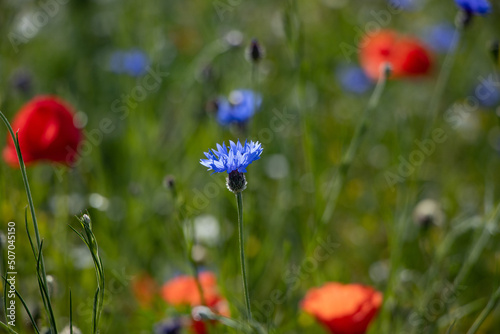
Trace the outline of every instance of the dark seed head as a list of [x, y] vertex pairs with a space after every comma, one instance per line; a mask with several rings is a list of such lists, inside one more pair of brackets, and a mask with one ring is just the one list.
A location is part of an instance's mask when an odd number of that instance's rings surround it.
[[227, 182], [226, 184], [228, 189], [232, 192], [236, 194], [241, 192], [246, 189], [247, 183], [246, 179], [244, 174], [239, 172], [237, 170], [230, 172], [227, 178]]

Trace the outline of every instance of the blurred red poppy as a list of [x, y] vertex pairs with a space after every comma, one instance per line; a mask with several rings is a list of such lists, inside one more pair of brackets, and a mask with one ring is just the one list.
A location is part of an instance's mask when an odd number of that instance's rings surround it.
[[[164, 284], [161, 290], [161, 294], [164, 300], [169, 304], [175, 306], [189, 306], [193, 307], [203, 305], [199, 290], [194, 277], [183, 275], [174, 278]], [[229, 316], [229, 309], [226, 300], [218, 293], [216, 275], [210, 272], [203, 272], [199, 274], [199, 279], [203, 294], [204, 304], [213, 310], [214, 312], [224, 316]], [[193, 320], [191, 328], [194, 333], [199, 334], [203, 334], [207, 333], [206, 323]]]
[[[71, 166], [77, 158], [77, 149], [83, 137], [81, 131], [74, 125], [73, 118], [73, 112], [69, 106], [65, 102], [54, 96], [38, 96], [33, 99], [23, 106], [16, 115], [11, 123], [14, 132], [18, 131], [19, 142], [23, 158], [26, 165], [37, 161], [46, 160], [64, 164]], [[19, 165], [13, 140], [9, 135], [7, 139], [7, 145], [3, 151], [3, 157], [6, 162], [13, 167], [18, 167]]]
[[420, 41], [414, 38], [400, 35], [396, 32], [389, 30], [383, 30], [377, 33], [365, 36], [360, 45], [360, 62], [362, 67], [369, 77], [373, 79], [378, 79], [381, 74], [381, 66], [385, 63], [390, 63], [392, 68], [391, 78], [419, 76], [427, 74], [431, 67], [432, 62], [430, 54]]
[[134, 277], [132, 281], [132, 290], [136, 299], [142, 307], [146, 307], [150, 306], [154, 298], [156, 294], [157, 296], [158, 287], [154, 279], [147, 273], [144, 273]]
[[310, 289], [301, 303], [301, 308], [306, 312], [312, 315], [327, 328], [333, 334], [364, 334], [373, 318], [374, 318], [382, 303], [382, 294], [371, 288], [357, 284], [349, 284], [345, 285], [338, 283], [328, 283], [321, 287]]

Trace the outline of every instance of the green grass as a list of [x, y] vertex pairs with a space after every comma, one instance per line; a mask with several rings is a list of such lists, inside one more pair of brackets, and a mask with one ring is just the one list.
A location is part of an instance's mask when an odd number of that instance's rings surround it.
[[[218, 143], [247, 138], [263, 142], [263, 158], [249, 166], [243, 204], [248, 282], [254, 320], [263, 319], [262, 328], [279, 333], [321, 333], [316, 321], [301, 312], [298, 305], [308, 289], [330, 281], [367, 284], [384, 293], [384, 304], [369, 333], [446, 333], [474, 333], [495, 333], [500, 324], [498, 307], [499, 259], [498, 215], [500, 174], [498, 117], [494, 108], [477, 108], [465, 119], [469, 127], [455, 127], [442, 116], [456, 103], [464, 103], [484, 77], [498, 71], [487, 49], [491, 40], [498, 38], [500, 5], [487, 17], [476, 17], [463, 35], [442, 94], [438, 93], [434, 120], [431, 102], [445, 55], [435, 55], [432, 75], [416, 80], [388, 80], [378, 104], [366, 114], [366, 131], [344, 171], [346, 156], [372, 92], [360, 96], [344, 92], [335, 77], [335, 67], [346, 62], [340, 43], [356, 44], [358, 30], [374, 19], [370, 12], [388, 9], [385, 1], [242, 1], [219, 17], [212, 1], [69, 1], [29, 40], [15, 50], [7, 38], [26, 12], [42, 10], [41, 4], [29, 1], [1, 4], [0, 81], [0, 109], [10, 121], [20, 106], [36, 94], [57, 94], [89, 117], [85, 128], [90, 148], [73, 170], [41, 163], [27, 168], [41, 240], [33, 252], [24, 228], [26, 196], [20, 172], [0, 162], [0, 229], [5, 235], [8, 221], [16, 222], [16, 287], [31, 310], [42, 309], [34, 255], [43, 240], [44, 269], [56, 282], [50, 297], [59, 332], [70, 323], [69, 303], [71, 290], [73, 324], [86, 333], [92, 332], [96, 275], [91, 254], [71, 228], [79, 225], [77, 217], [88, 211], [102, 262], [97, 282], [105, 277], [100, 333], [150, 333], [155, 323], [177, 312], [157, 297], [150, 308], [141, 307], [132, 293], [133, 276], [148, 272], [160, 285], [178, 273], [193, 274], [191, 223], [199, 216], [211, 215], [220, 223], [220, 235], [216, 243], [203, 244], [205, 255], [194, 267], [216, 272], [221, 292], [229, 300], [234, 328], [246, 320], [238, 246], [238, 211], [234, 195], [226, 190], [224, 176], [207, 172], [199, 163], [204, 151]], [[150, 56], [152, 68], [163, 73], [160, 85], [124, 114], [112, 105], [143, 81], [107, 71], [108, 57], [114, 49], [142, 48]], [[238, 88], [256, 88], [263, 96], [262, 107], [245, 130], [221, 127], [206, 109], [207, 101]], [[387, 27], [419, 36], [430, 24], [453, 21], [458, 10], [452, 1], [425, 1], [422, 10], [393, 15]], [[417, 147], [414, 141], [439, 128], [447, 136], [411, 175], [392, 187], [386, 183], [387, 171], [396, 172], [401, 156], [406, 160]], [[442, 226], [424, 230], [412, 222], [412, 211], [420, 200], [431, 197], [440, 203], [446, 216]], [[243, 50], [254, 36], [266, 48], [266, 57], [254, 71]], [[21, 68], [31, 72], [33, 89], [26, 94], [12, 87], [10, 77]], [[283, 178], [270, 178], [275, 155], [285, 159], [289, 170]], [[29, 319], [18, 301], [17, 333], [30, 333]], [[232, 29], [244, 34], [241, 47], [228, 47], [223, 38]], [[331, 242], [331, 253], [322, 261], [312, 258], [316, 247]], [[175, 195], [162, 183], [167, 174], [175, 178]], [[330, 187], [338, 181], [342, 177], [334, 208]], [[40, 329], [50, 327], [42, 310], [36, 320]], [[216, 326], [211, 332], [239, 333], [230, 326]], [[114, 130], [102, 132], [100, 123], [110, 118]], [[276, 291], [287, 296], [282, 303], [271, 302]], [[8, 131], [1, 130], [0, 143], [3, 148]]]

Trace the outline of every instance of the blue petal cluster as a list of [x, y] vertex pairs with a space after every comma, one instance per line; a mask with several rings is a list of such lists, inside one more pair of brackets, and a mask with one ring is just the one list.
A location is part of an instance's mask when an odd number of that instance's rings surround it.
[[217, 98], [217, 121], [222, 125], [228, 125], [232, 123], [243, 123], [249, 120], [260, 107], [262, 101], [262, 97], [250, 90], [236, 90], [230, 93], [229, 99], [223, 97]]
[[446, 23], [442, 23], [433, 26], [428, 29], [425, 34], [424, 39], [429, 46], [432, 50], [438, 53], [446, 53], [451, 50], [454, 50], [457, 46], [455, 38], [456, 30], [454, 26]]
[[341, 86], [345, 91], [358, 94], [362, 94], [368, 90], [373, 86], [373, 82], [365, 73], [360, 67], [356, 66], [343, 66], [338, 68], [336, 72], [338, 80]]
[[182, 327], [181, 321], [178, 319], [169, 319], [155, 325], [154, 329], [154, 333], [157, 334], [177, 334], [181, 333]]
[[134, 49], [126, 51], [118, 51], [114, 52], [111, 56], [110, 63], [110, 70], [115, 73], [120, 74], [127, 74], [133, 77], [137, 77], [145, 74], [150, 63], [148, 56], [142, 51], [137, 49]]
[[260, 143], [251, 141], [241, 145], [240, 140], [236, 144], [231, 140], [229, 148], [223, 143], [222, 145], [217, 144], [217, 150], [212, 150], [204, 153], [207, 159], [201, 159], [200, 163], [204, 166], [208, 167], [208, 170], [212, 170], [219, 173], [225, 172], [230, 173], [233, 171], [238, 171], [239, 173], [243, 173], [247, 172], [246, 167], [254, 161], [258, 160], [263, 150]]
[[421, 0], [389, 0], [389, 3], [393, 8], [400, 9], [408, 11], [412, 11], [416, 10], [419, 6], [421, 6], [423, 1]]
[[476, 14], [480, 14], [481, 15], [489, 13], [491, 10], [491, 5], [488, 0], [455, 0], [455, 3], [465, 11]]
[[[474, 91], [474, 95], [478, 98], [480, 105], [484, 107], [491, 108], [498, 106], [500, 103], [500, 89], [496, 86], [496, 82], [491, 80], [485, 80], [476, 87]], [[495, 77], [494, 74], [491, 74], [490, 77], [491, 78]]]

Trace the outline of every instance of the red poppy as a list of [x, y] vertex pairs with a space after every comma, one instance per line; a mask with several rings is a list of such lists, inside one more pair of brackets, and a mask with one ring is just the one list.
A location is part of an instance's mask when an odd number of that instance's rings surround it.
[[133, 278], [132, 283], [132, 290], [137, 300], [141, 306], [146, 307], [150, 306], [158, 290], [158, 287], [154, 279], [148, 274], [142, 274]]
[[[77, 149], [83, 137], [81, 131], [74, 125], [73, 118], [73, 113], [71, 109], [65, 102], [54, 96], [38, 96], [33, 99], [23, 106], [17, 114], [12, 122], [12, 127], [14, 132], [19, 131], [18, 135], [21, 151], [25, 164], [29, 164], [37, 161], [46, 160], [64, 164], [71, 166], [77, 158]], [[13, 167], [19, 167], [16, 151], [13, 141], [9, 134], [7, 138], [7, 145], [3, 151], [3, 157], [6, 162]]]
[[[169, 304], [175, 306], [189, 306], [193, 307], [203, 305], [199, 290], [194, 277], [183, 275], [174, 278], [164, 284], [161, 290], [161, 294], [164, 300]], [[210, 307], [215, 312], [224, 316], [229, 316], [229, 309], [226, 300], [218, 293], [216, 275], [210, 272], [203, 272], [199, 274], [199, 279], [203, 294], [203, 298], [206, 306]], [[206, 323], [199, 321], [193, 321], [191, 328], [194, 333], [199, 334], [203, 334], [207, 333]]]
[[310, 289], [301, 303], [301, 308], [306, 312], [312, 315], [327, 328], [333, 334], [364, 334], [373, 318], [374, 318], [382, 303], [382, 294], [371, 288], [357, 284], [349, 284], [345, 285], [338, 283], [328, 283], [321, 287]]
[[402, 36], [395, 32], [390, 30], [383, 30], [377, 33], [365, 36], [360, 45], [360, 59], [361, 65], [368, 76], [374, 79], [378, 79], [381, 73], [381, 66], [385, 63], [390, 63], [392, 68], [391, 77], [395, 78], [400, 77], [409, 77], [423, 75], [429, 72], [432, 63], [430, 54], [419, 40], [411, 37]]

